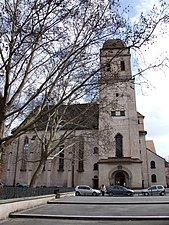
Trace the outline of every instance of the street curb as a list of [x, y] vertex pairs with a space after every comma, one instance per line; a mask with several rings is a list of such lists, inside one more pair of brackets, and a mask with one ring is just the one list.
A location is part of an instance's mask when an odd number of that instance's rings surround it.
[[8, 216], [11, 218], [27, 218], [40, 219], [44, 219], [67, 220], [92, 220], [92, 221], [96, 220], [96, 221], [100, 220], [105, 221], [116, 221], [114, 220], [123, 221], [134, 221], [157, 220], [168, 220], [169, 222], [169, 216], [87, 216], [63, 215], [52, 215], [32, 214], [27, 214], [13, 213]]
[[48, 201], [47, 204], [69, 204], [73, 205], [71, 204], [76, 205], [80, 204], [89, 205], [129, 205], [138, 204], [136, 205], [141, 204], [139, 205], [144, 204], [142, 205], [151, 204], [169, 204], [169, 201], [165, 201], [159, 202], [160, 201], [140, 202], [82, 202], [64, 201], [50, 200], [52, 201]]

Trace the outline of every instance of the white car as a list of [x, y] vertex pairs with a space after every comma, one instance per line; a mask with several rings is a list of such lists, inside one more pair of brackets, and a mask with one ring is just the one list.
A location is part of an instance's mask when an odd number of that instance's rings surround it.
[[94, 189], [89, 186], [85, 185], [78, 185], [77, 187], [76, 185], [75, 192], [76, 197], [77, 196], [84, 195], [88, 195], [99, 196], [101, 193], [101, 191], [97, 189]]
[[161, 196], [165, 195], [165, 189], [163, 185], [153, 185], [147, 189], [143, 189], [142, 192], [145, 196], [152, 195], [161, 195]]

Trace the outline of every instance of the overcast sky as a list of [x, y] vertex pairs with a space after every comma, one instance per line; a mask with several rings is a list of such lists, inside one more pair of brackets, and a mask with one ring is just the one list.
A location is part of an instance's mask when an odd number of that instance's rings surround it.
[[[169, 158], [169, 69], [165, 67], [163, 70], [159, 70], [155, 71], [153, 70], [149, 71], [144, 74], [149, 81], [151, 85], [144, 84], [140, 86], [141, 85], [136, 85], [136, 91], [137, 111], [141, 113], [141, 114], [145, 116], [144, 122], [147, 133], [146, 140], [153, 140], [154, 142], [157, 154], [164, 158]], [[169, 37], [169, 29], [167, 34], [163, 38], [160, 34], [155, 44], [151, 46], [150, 50], [146, 52], [145, 57], [146, 61], [152, 62], [156, 60], [156, 58], [160, 58], [160, 54], [164, 55], [165, 53], [168, 58], [169, 56], [169, 43], [168, 45]], [[159, 1], [155, 0], [121, 0], [120, 2], [125, 5], [130, 5], [131, 15], [132, 19], [136, 17], [141, 11], [148, 12], [152, 8], [153, 4], [159, 5], [158, 4]], [[166, 0], [167, 3], [169, 3], [169, 0]], [[169, 61], [168, 64], [169, 67]]]

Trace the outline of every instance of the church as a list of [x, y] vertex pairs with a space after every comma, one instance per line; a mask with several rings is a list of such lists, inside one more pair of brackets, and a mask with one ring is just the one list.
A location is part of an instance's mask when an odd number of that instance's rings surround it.
[[[147, 132], [144, 129], [144, 116], [137, 111], [136, 106], [135, 86], [131, 68], [131, 58], [130, 49], [126, 46], [124, 42], [118, 39], [111, 39], [105, 41], [100, 52], [100, 64], [101, 76], [99, 82], [99, 104], [93, 103], [70, 105], [68, 115], [75, 115], [84, 112], [83, 119], [78, 127], [68, 126], [66, 129], [74, 130], [70, 133], [72, 138], [67, 139], [56, 151], [60, 154], [54, 154], [48, 158], [42, 173], [39, 177], [36, 184], [38, 186], [55, 186], [74, 187], [77, 185], [85, 184], [98, 189], [103, 183], [107, 186], [113, 184], [117, 184], [131, 188], [145, 188], [154, 184], [161, 184], [166, 186], [165, 165], [165, 160], [156, 153], [153, 141], [146, 141], [146, 136]], [[6, 159], [3, 178], [4, 182], [8, 185], [13, 185], [17, 183], [24, 183], [29, 184], [32, 176], [36, 168], [36, 163], [32, 164], [33, 160], [36, 160], [40, 154], [40, 145], [33, 131], [30, 131], [18, 138], [9, 148], [6, 154]], [[61, 138], [64, 129], [61, 129], [58, 134]], [[26, 153], [27, 162], [22, 160]]]

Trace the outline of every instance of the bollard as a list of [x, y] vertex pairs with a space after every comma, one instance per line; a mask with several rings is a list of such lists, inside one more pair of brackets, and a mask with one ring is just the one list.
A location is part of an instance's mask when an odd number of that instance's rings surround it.
[[56, 189], [54, 190], [55, 198], [60, 198], [60, 194], [58, 193], [59, 191], [59, 189]]

